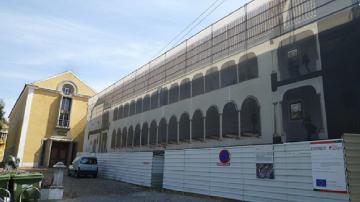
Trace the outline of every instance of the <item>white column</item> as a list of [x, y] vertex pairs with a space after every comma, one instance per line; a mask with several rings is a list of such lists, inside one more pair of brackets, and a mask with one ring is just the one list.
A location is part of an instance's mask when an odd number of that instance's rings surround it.
[[147, 145], [149, 148], [150, 144], [150, 128], [148, 125], [147, 136]]
[[140, 130], [139, 143], [139, 147], [143, 146], [142, 145], [142, 129], [140, 125]]
[[156, 126], [156, 131], [157, 129], [156, 136], [156, 140], [155, 145], [157, 146], [159, 142], [159, 128], [160, 127]]
[[203, 117], [203, 136], [205, 142], [206, 140], [206, 117]]
[[190, 134], [190, 139], [189, 139], [191, 144], [192, 140], [192, 119], [190, 119], [190, 131], [189, 136]]
[[282, 136], [282, 142], [286, 142], [286, 138], [283, 128], [283, 124], [282, 109], [282, 101], [280, 101], [278, 105], [278, 112], [279, 110], [278, 117], [279, 117], [278, 120], [279, 129], [278, 133], [279, 131], [281, 138]]
[[179, 121], [177, 121], [177, 143], [178, 145], [180, 143], [179, 138], [179, 134], [180, 136], [179, 131]]
[[168, 123], [166, 126], [166, 144], [168, 144], [168, 138], [169, 136], [168, 131], [169, 133], [168, 127]]
[[241, 135], [241, 112], [242, 111], [238, 110], [238, 136], [240, 139]]
[[[25, 150], [25, 145], [27, 137], [27, 131], [28, 131], [30, 115], [32, 102], [33, 98], [34, 90], [32, 87], [28, 86], [26, 86], [28, 90], [27, 95], [24, 113], [23, 122], [22, 126], [21, 131], [18, 149], [17, 157], [19, 158], [20, 162], [20, 166], [25, 166], [26, 164], [27, 163], [23, 161], [23, 158]], [[10, 146], [12, 145], [7, 145]]]
[[219, 127], [219, 134], [220, 132], [219, 136], [219, 140], [222, 140], [223, 139], [222, 128], [222, 113], [219, 113], [219, 122], [220, 120]]

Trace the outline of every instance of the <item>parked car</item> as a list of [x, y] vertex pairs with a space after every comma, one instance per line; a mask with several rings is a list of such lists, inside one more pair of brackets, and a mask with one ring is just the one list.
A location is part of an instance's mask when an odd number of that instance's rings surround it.
[[97, 159], [96, 157], [86, 156], [80, 156], [75, 158], [70, 166], [69, 165], [68, 171], [68, 175], [70, 176], [74, 176], [79, 177], [82, 175], [91, 175], [95, 178], [97, 177], [98, 171]]

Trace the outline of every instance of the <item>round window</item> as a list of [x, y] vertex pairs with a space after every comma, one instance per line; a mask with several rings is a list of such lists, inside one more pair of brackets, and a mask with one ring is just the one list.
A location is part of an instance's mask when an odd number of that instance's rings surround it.
[[62, 88], [62, 91], [64, 95], [70, 95], [74, 93], [74, 87], [70, 84], [64, 84]]

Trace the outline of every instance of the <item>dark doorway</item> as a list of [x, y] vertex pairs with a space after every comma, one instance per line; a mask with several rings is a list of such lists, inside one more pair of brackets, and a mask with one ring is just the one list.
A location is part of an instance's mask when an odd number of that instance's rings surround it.
[[286, 136], [286, 141], [289, 142], [306, 141], [315, 140], [319, 139], [319, 132], [322, 127], [322, 122], [321, 109], [320, 98], [317, 94], [314, 88], [310, 86], [305, 86], [299, 88], [293, 89], [288, 91], [284, 94], [282, 106], [283, 120], [283, 125]]
[[66, 165], [68, 165], [68, 163], [67, 159], [69, 155], [68, 153], [69, 151], [70, 142], [67, 142], [53, 141], [51, 146], [51, 150], [49, 163], [49, 167], [53, 167], [57, 162], [62, 162]]

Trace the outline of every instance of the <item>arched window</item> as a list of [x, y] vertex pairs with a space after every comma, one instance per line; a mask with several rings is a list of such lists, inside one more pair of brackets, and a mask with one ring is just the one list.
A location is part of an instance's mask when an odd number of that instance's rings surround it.
[[135, 100], [132, 100], [130, 106], [130, 115], [128, 116], [131, 116], [135, 114], [136, 109], [136, 105]]
[[226, 104], [223, 109], [222, 120], [222, 129], [223, 137], [238, 137], [239, 125], [238, 115], [238, 111], [236, 105], [232, 102], [230, 102]]
[[124, 106], [123, 117], [125, 118], [129, 116], [129, 103], [126, 103]]
[[117, 148], [121, 148], [122, 146], [122, 136], [120, 127], [117, 131], [116, 146]]
[[179, 87], [177, 83], [173, 84], [172, 84], [170, 88], [169, 104], [177, 102], [179, 99]]
[[158, 91], [156, 91], [152, 93], [151, 98], [151, 109], [154, 109], [158, 107], [159, 102], [158, 95]]
[[177, 143], [177, 135], [178, 137], [177, 128], [177, 120], [176, 116], [172, 116], [170, 119], [168, 127], [168, 142], [169, 144], [173, 143]]
[[248, 97], [243, 103], [241, 109], [241, 116], [240, 114], [241, 120], [241, 134], [244, 136], [260, 136], [261, 134], [260, 110], [260, 107], [256, 99], [252, 97]]
[[133, 126], [130, 126], [128, 132], [127, 146], [130, 147], [134, 146], [133, 145], [133, 141], [134, 135]]
[[157, 143], [157, 124], [155, 120], [151, 122], [150, 127], [150, 136], [149, 141], [150, 145], [156, 145]]
[[196, 110], [193, 115], [192, 120], [192, 139], [197, 140], [204, 140], [204, 126], [203, 115], [201, 111], [202, 110]]
[[141, 145], [145, 146], [148, 145], [148, 132], [149, 126], [148, 128], [148, 123], [145, 122], [142, 127], [141, 134]]
[[127, 128], [125, 127], [123, 128], [122, 137], [122, 147], [127, 147], [127, 141], [128, 137]]
[[250, 79], [257, 78], [258, 76], [258, 63], [256, 55], [254, 53], [250, 53], [246, 55], [241, 57], [239, 61], [238, 68], [238, 76], [239, 82], [245, 81]]
[[159, 144], [166, 144], [167, 142], [167, 126], [166, 119], [165, 118], [161, 119], [161, 120], [159, 124], [159, 128], [158, 141]]
[[150, 95], [147, 94], [144, 98], [143, 101], [143, 112], [150, 110], [150, 105], [151, 107], [150, 102]]
[[213, 106], [209, 108], [206, 113], [206, 138], [216, 138], [216, 140], [219, 136], [220, 130], [219, 131], [220, 127], [219, 114], [217, 108], [214, 106]]
[[76, 93], [75, 90], [76, 88], [73, 86], [74, 85], [67, 82], [64, 84], [63, 83], [62, 89], [62, 93], [65, 95], [72, 95]]
[[141, 128], [139, 124], [138, 124], [135, 129], [134, 140], [134, 146], [139, 146], [140, 144], [141, 132]]
[[191, 95], [191, 87], [190, 80], [188, 78], [181, 80], [180, 89], [180, 100], [182, 100], [190, 97]]
[[115, 108], [113, 112], [113, 121], [119, 120], [118, 119], [118, 108]]
[[188, 114], [187, 113], [183, 113], [180, 118], [179, 125], [179, 140], [182, 141], [186, 140], [190, 140], [190, 119]]
[[111, 149], [115, 149], [116, 145], [116, 130], [113, 130], [111, 142]]
[[192, 97], [195, 97], [196, 96], [204, 93], [204, 78], [202, 74], [200, 73], [198, 74], [197, 74], [193, 77], [192, 82]]
[[168, 104], [168, 89], [165, 87], [161, 89], [160, 92], [160, 106], [164, 106]]
[[237, 68], [235, 61], [231, 60], [233, 61], [226, 62], [221, 68], [221, 87], [224, 87], [232, 85], [237, 83], [237, 72], [236, 68]]
[[141, 101], [143, 101], [142, 98], [138, 98], [140, 99], [137, 99], [136, 104], [136, 114], [142, 113], [143, 102]]
[[219, 88], [219, 73], [217, 69], [217, 67], [212, 67], [212, 68], [206, 71], [205, 80], [205, 92], [209, 92], [215, 90]]
[[118, 111], [118, 113], [117, 117], [118, 119], [122, 119], [123, 117], [123, 106], [121, 106], [123, 105], [119, 106]]

